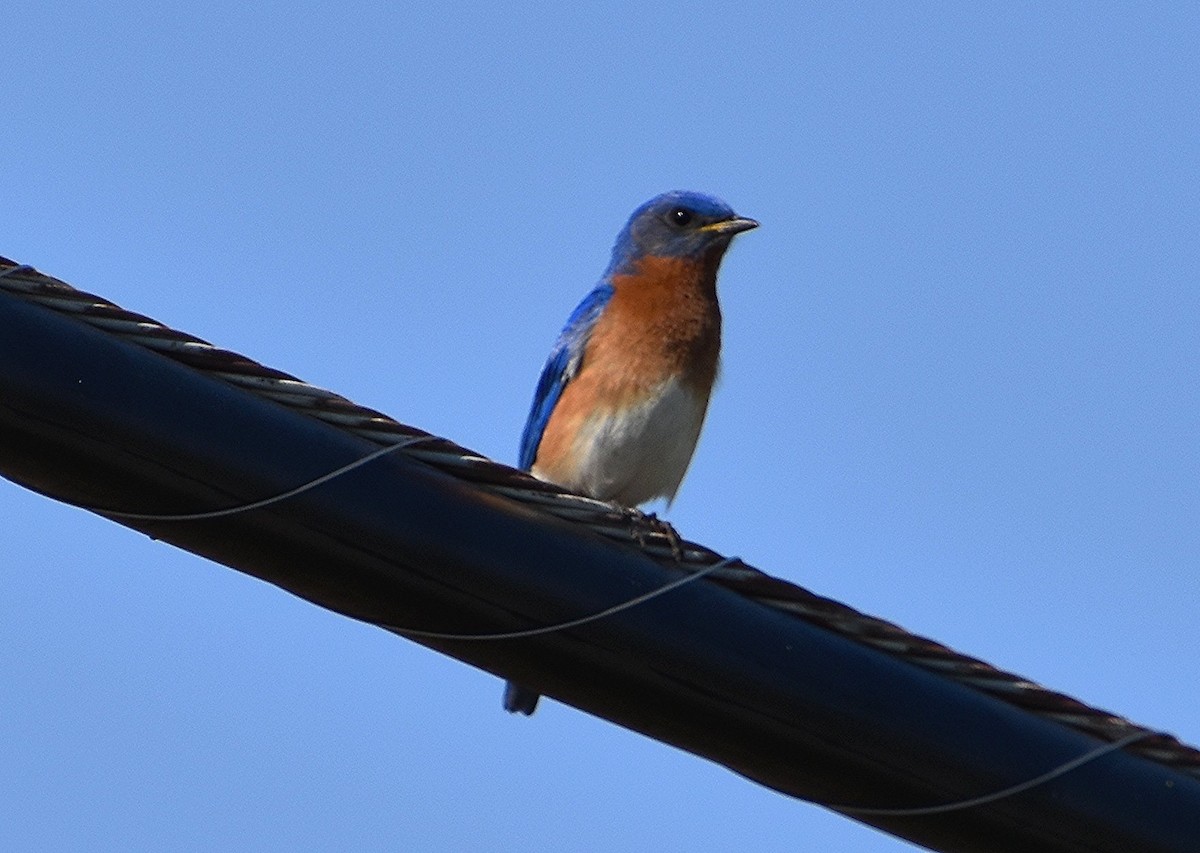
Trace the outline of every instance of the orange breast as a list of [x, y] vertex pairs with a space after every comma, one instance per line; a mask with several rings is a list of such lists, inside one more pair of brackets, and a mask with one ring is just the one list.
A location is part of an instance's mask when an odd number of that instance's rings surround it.
[[588, 418], [599, 411], [613, 412], [638, 405], [660, 390], [664, 381], [675, 376], [701, 400], [708, 401], [719, 367], [721, 317], [716, 296], [715, 263], [646, 257], [631, 274], [613, 276], [614, 293], [593, 330], [578, 374], [564, 389], [541, 439], [535, 464], [544, 477], [567, 485], [576, 479], [575, 467], [583, 461], [575, 443]]
[[592, 335], [580, 378], [594, 366], [598, 372], [597, 380], [608, 386], [605, 397], [621, 399], [630, 393], [637, 397], [673, 375], [707, 398], [717, 375], [719, 361], [721, 317], [716, 295], [715, 264], [677, 259], [643, 258], [632, 274], [613, 276], [614, 293]]

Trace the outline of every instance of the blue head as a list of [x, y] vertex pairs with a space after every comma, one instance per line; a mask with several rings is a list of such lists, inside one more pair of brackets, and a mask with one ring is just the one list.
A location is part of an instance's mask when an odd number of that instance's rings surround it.
[[636, 209], [617, 238], [608, 273], [624, 272], [643, 257], [690, 258], [699, 260], [714, 251], [718, 259], [736, 234], [758, 226], [756, 221], [738, 216], [728, 204], [713, 196], [691, 191], [671, 191], [655, 197]]

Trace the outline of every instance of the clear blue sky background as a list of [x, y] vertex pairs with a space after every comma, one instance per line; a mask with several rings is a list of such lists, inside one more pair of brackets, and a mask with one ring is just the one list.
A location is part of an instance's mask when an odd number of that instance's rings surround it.
[[[1200, 250], [1200, 15], [1193, 4], [844, 3], [532, 4], [492, 11], [475, 4], [9, 3], [0, 84], [0, 253], [510, 463], [537, 373], [562, 320], [603, 269], [615, 233], [636, 204], [667, 188], [716, 192], [764, 227], [739, 239], [723, 270], [724, 375], [692, 468], [669, 517], [687, 537], [1141, 722], [1200, 741], [1197, 646], [1200, 599]], [[527, 721], [502, 713], [498, 679], [123, 528], [0, 481], [0, 848], [19, 849], [900, 851], [910, 846], [552, 701]]]

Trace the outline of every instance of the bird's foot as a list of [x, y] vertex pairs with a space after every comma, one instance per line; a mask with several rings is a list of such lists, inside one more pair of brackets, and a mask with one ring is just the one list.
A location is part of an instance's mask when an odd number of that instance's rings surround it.
[[647, 527], [652, 531], [652, 535], [665, 537], [670, 548], [673, 559], [678, 563], [683, 562], [683, 540], [671, 524], [661, 519], [654, 513], [647, 513], [635, 508], [625, 507], [619, 507], [619, 510], [629, 523], [631, 534], [640, 547], [644, 548], [648, 545]]

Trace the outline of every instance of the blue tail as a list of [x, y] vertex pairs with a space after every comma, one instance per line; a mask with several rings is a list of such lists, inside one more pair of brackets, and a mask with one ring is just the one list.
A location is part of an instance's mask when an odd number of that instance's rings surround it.
[[534, 714], [540, 697], [538, 693], [510, 681], [506, 683], [503, 701], [504, 709], [512, 713], [520, 713], [527, 716]]

